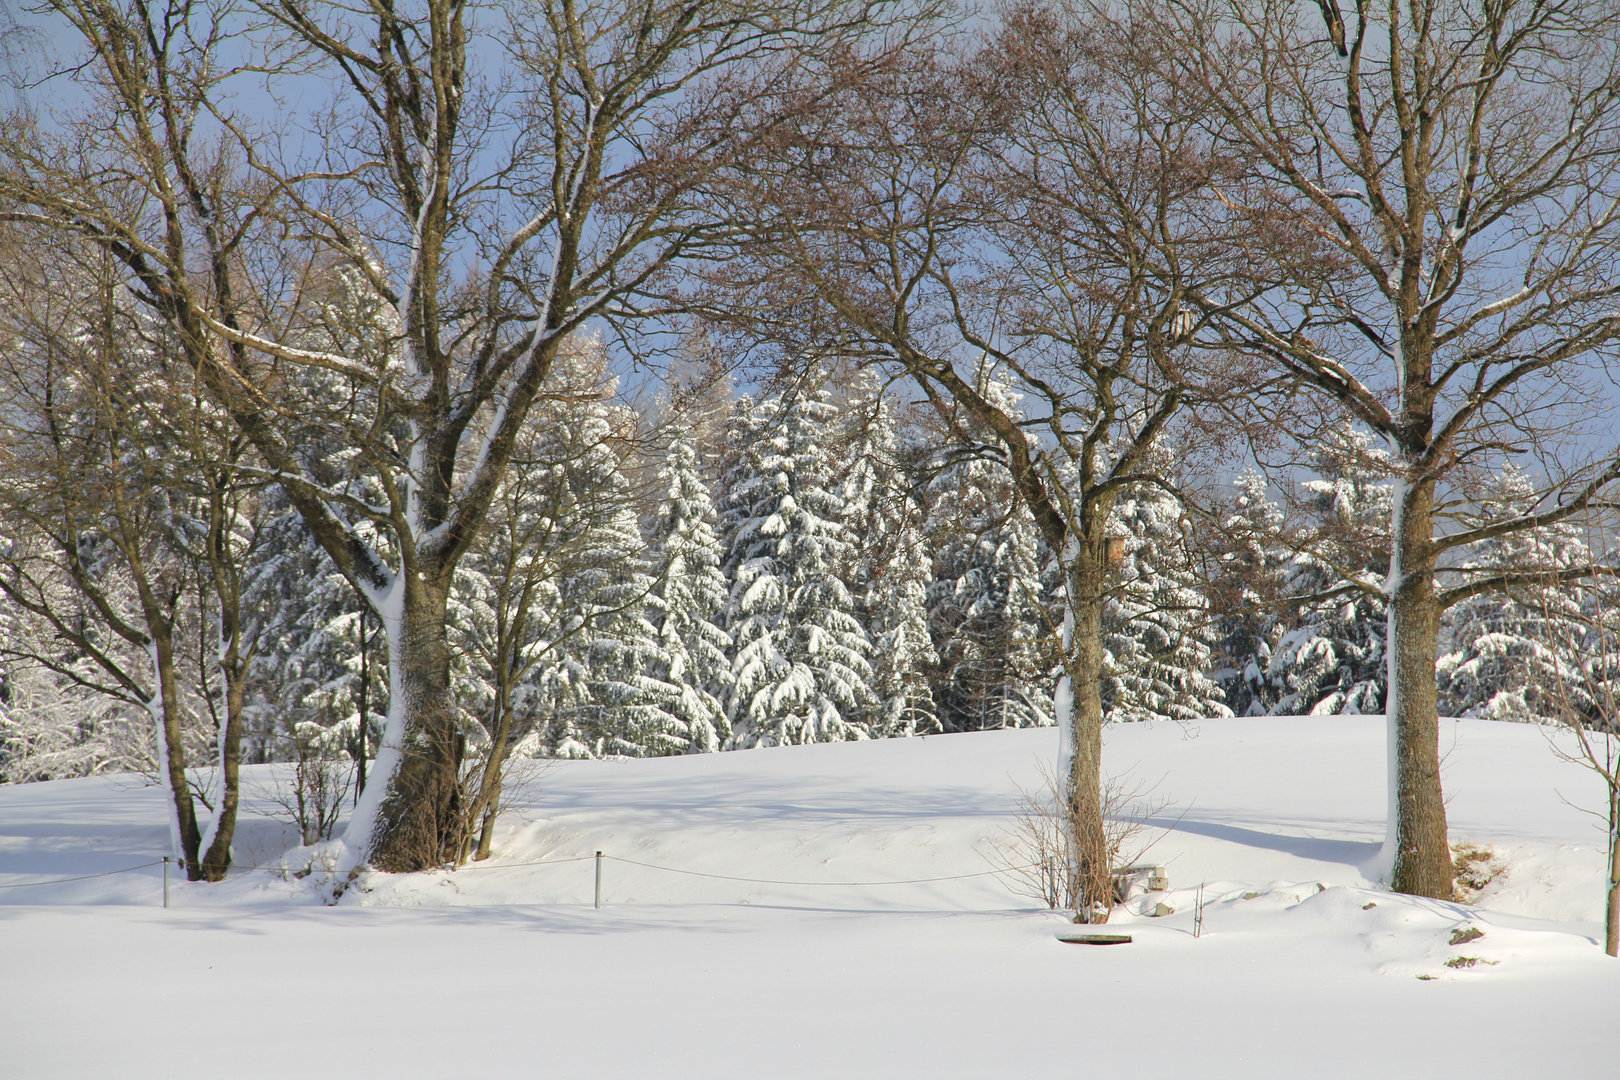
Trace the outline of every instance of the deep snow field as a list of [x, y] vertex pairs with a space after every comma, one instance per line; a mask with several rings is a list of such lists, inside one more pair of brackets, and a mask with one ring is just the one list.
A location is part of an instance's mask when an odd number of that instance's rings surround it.
[[[1601, 954], [1602, 846], [1600, 781], [1558, 758], [1535, 727], [1468, 721], [1442, 723], [1452, 842], [1490, 846], [1505, 869], [1471, 906], [1391, 896], [1364, 875], [1384, 832], [1384, 723], [1382, 717], [1249, 719], [1112, 727], [1106, 734], [1105, 768], [1151, 787], [1159, 812], [1146, 861], [1165, 865], [1171, 890], [1135, 899], [1106, 929], [1133, 935], [1133, 944], [1099, 947], [1059, 942], [1075, 926], [1012, 891], [988, 860], [1058, 739], [1051, 729], [765, 750], [671, 759], [559, 763], [524, 784], [498, 835], [496, 859], [452, 873], [366, 876], [334, 906], [323, 906], [311, 884], [245, 868], [220, 885], [173, 883], [165, 911], [158, 867], [36, 888], [4, 886], [134, 867], [165, 852], [163, 792], [126, 776], [0, 787], [0, 1077], [39, 1077], [748, 1077], [1620, 1077], [1620, 963]], [[239, 864], [274, 864], [295, 838], [250, 798], [235, 853]], [[604, 908], [592, 909], [593, 851], [604, 850]], [[274, 782], [274, 767], [252, 768], [249, 795]], [[1193, 937], [1196, 891], [1204, 885], [1203, 936]]]

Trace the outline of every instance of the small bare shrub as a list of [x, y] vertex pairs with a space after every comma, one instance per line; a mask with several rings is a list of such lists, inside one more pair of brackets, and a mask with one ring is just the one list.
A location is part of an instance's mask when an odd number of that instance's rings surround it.
[[483, 770], [489, 768], [487, 758], [467, 769], [463, 782], [462, 822], [457, 845], [457, 865], [489, 858], [492, 853], [494, 829], [498, 816], [527, 809], [527, 804], [515, 805], [512, 800], [530, 792], [556, 765], [555, 759], [508, 755], [497, 764], [499, 774], [492, 785], [484, 782]]
[[1145, 801], [1148, 789], [1115, 776], [1103, 783], [1102, 800], [1105, 851], [1095, 860], [1082, 858], [1086, 853], [1078, 851], [1068, 824], [1063, 785], [1046, 765], [1041, 766], [1041, 784], [1033, 791], [1020, 787], [1020, 808], [988, 857], [1014, 893], [1046, 904], [1051, 910], [1072, 909], [1088, 923], [1106, 923], [1109, 911], [1100, 904], [1095, 911], [1079, 912], [1083, 892], [1082, 867], [1089, 864], [1111, 867], [1138, 862], [1152, 845], [1139, 843], [1149, 820], [1169, 806], [1167, 801]]
[[297, 829], [304, 845], [312, 845], [330, 838], [351, 790], [353, 762], [338, 749], [331, 746], [332, 733], [313, 723], [289, 723], [289, 737], [295, 753], [291, 789], [278, 784], [260, 793], [261, 797], [281, 811], [271, 815]]

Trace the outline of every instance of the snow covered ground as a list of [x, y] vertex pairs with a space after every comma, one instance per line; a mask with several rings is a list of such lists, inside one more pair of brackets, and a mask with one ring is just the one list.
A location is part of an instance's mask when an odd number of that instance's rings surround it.
[[[1146, 860], [1166, 865], [1172, 889], [1137, 900], [1107, 928], [1135, 936], [1132, 945], [1090, 948], [1058, 941], [1073, 926], [1012, 892], [987, 859], [1057, 741], [1053, 731], [1015, 731], [628, 762], [562, 762], [528, 783], [498, 837], [498, 858], [455, 873], [369, 877], [330, 908], [305, 884], [247, 868], [216, 887], [175, 882], [165, 911], [158, 867], [36, 888], [4, 886], [132, 867], [162, 855], [166, 830], [160, 791], [117, 776], [0, 789], [0, 1074], [9, 1078], [336, 1075], [610, 1077], [1422, 1076], [1609, 1077], [1620, 1075], [1620, 963], [1601, 955], [1602, 834], [1576, 806], [1600, 806], [1601, 786], [1579, 768], [1558, 761], [1536, 728], [1465, 721], [1443, 725], [1453, 841], [1490, 846], [1506, 868], [1473, 907], [1390, 896], [1364, 875], [1383, 833], [1383, 719], [1330, 717], [1210, 721], [1193, 727], [1130, 725], [1108, 731], [1106, 763], [1167, 799]], [[241, 864], [273, 863], [293, 838], [253, 799], [236, 853]], [[594, 851], [604, 850], [604, 908], [592, 910]], [[1204, 936], [1192, 936], [1196, 890], [1204, 885]], [[249, 784], [274, 782], [267, 766]]]

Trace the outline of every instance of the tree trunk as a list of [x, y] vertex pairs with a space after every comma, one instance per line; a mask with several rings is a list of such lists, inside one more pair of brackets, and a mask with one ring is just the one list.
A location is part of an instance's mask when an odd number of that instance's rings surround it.
[[367, 781], [367, 739], [369, 723], [369, 643], [367, 635], [367, 608], [362, 606], [359, 615], [360, 678], [358, 708], [358, 720], [353, 752], [356, 766], [356, 788], [354, 797], [356, 807], [365, 789]]
[[475, 817], [479, 826], [474, 861], [485, 861], [491, 854], [493, 830], [498, 811], [502, 788], [502, 782], [513, 720], [513, 712], [504, 686], [498, 696], [497, 709], [500, 718], [492, 734], [490, 750], [483, 771], [476, 803], [469, 811], [469, 831]]
[[1620, 956], [1620, 787], [1614, 783], [1615, 767], [1611, 762], [1609, 766], [1609, 861], [1606, 905], [1605, 952], [1612, 957]]
[[[1102, 674], [1102, 603], [1103, 569], [1095, 555], [1097, 545], [1072, 543], [1074, 554], [1068, 569], [1069, 604], [1065, 664], [1069, 717], [1058, 716], [1059, 724], [1067, 722], [1068, 760], [1063, 763], [1067, 819], [1073, 850], [1077, 916], [1084, 922], [1106, 922], [1112, 902], [1111, 859], [1103, 821], [1100, 767], [1103, 714], [1100, 690]], [[1060, 701], [1066, 687], [1059, 686]]]
[[[386, 784], [367, 834], [356, 847], [379, 869], [394, 872], [416, 871], [454, 861], [460, 822], [459, 772], [461, 744], [456, 706], [449, 685], [450, 652], [446, 624], [450, 574], [436, 578], [402, 572], [404, 595], [401, 616], [388, 622], [392, 689], [389, 730], [372, 783], [382, 780]], [[394, 760], [390, 769], [382, 758], [391, 751]]]
[[500, 789], [500, 778], [496, 777], [494, 788], [482, 804], [479, 816], [479, 830], [476, 848], [472, 856], [473, 861], [483, 861], [488, 859], [492, 852], [493, 829], [498, 816]]
[[159, 747], [162, 758], [159, 764], [168, 781], [181, 859], [186, 869], [188, 880], [199, 880], [203, 877], [198, 855], [200, 835], [186, 771], [173, 646], [168, 626], [159, 620], [148, 619], [152, 633], [151, 652], [158, 697], [150, 705], [159, 738]]
[[221, 773], [221, 791], [206, 849], [201, 860], [203, 879], [212, 882], [222, 881], [229, 867], [240, 798], [241, 745], [245, 699], [246, 668], [234, 643], [227, 647], [221, 663], [226, 693], [225, 710], [225, 726], [220, 738], [218, 767]]
[[1434, 587], [1432, 484], [1397, 485], [1392, 538], [1393, 543], [1387, 639], [1390, 672], [1386, 706], [1393, 752], [1390, 759], [1393, 818], [1385, 848], [1392, 859], [1390, 885], [1393, 891], [1445, 900], [1453, 899], [1454, 873], [1440, 776], [1437, 692], [1435, 669], [1440, 610]]

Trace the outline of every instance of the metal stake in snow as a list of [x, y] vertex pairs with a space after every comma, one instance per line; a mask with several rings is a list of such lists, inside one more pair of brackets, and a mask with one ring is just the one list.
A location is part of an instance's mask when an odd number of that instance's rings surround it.
[[163, 890], [162, 894], [163, 900], [163, 906], [166, 910], [169, 906], [169, 872], [170, 856], [164, 856], [162, 861], [163, 863]]
[[595, 880], [594, 907], [599, 910], [602, 905], [602, 878], [603, 852], [599, 850], [595, 852]]

